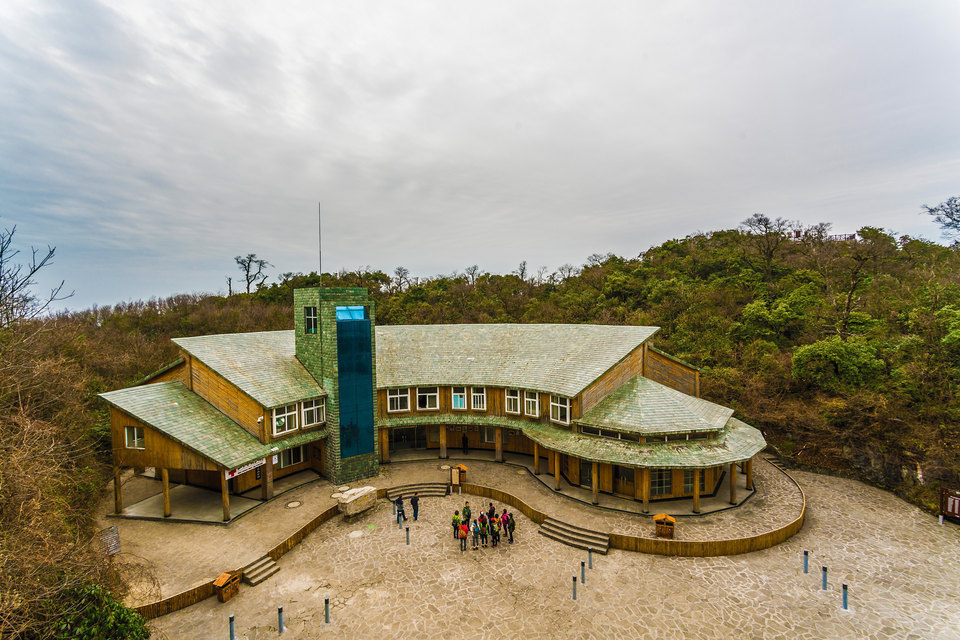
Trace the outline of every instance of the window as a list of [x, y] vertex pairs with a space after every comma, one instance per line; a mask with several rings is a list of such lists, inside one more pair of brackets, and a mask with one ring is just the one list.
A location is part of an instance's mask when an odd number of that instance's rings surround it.
[[307, 427], [325, 423], [325, 399], [321, 398], [320, 399], [304, 401], [302, 404], [302, 426]]
[[280, 453], [278, 466], [282, 469], [297, 464], [304, 462], [304, 450], [306, 448], [302, 445], [300, 446], [285, 450]]
[[486, 411], [486, 399], [485, 388], [481, 387], [480, 388], [474, 387], [471, 390], [471, 407], [473, 410]]
[[583, 426], [585, 427], [581, 427], [581, 433], [585, 434], [594, 435], [600, 435], [599, 429]]
[[539, 395], [537, 392], [525, 391], [524, 396], [525, 400], [524, 405], [524, 412], [526, 416], [539, 417], [540, 413], [539, 406]]
[[452, 408], [455, 410], [466, 410], [466, 387], [452, 387]]
[[663, 495], [668, 495], [672, 494], [672, 469], [653, 469], [651, 472], [652, 479], [651, 488], [651, 493], [656, 496]]
[[143, 427], [135, 426], [125, 426], [125, 432], [126, 448], [133, 449], [145, 449], [144, 438], [144, 431]]
[[317, 318], [317, 307], [304, 307], [305, 331], [306, 334], [317, 334], [318, 321]]
[[[693, 486], [694, 470], [684, 470], [684, 493], [693, 494]], [[705, 493], [706, 481], [706, 472], [702, 468], [699, 475], [699, 491], [701, 494]]]
[[297, 405], [293, 404], [273, 409], [273, 435], [277, 436], [297, 429]]
[[387, 391], [388, 404], [387, 408], [388, 412], [404, 412], [410, 410], [410, 393], [409, 389], [391, 389]]
[[570, 399], [554, 395], [550, 395], [550, 417], [551, 421], [566, 425], [570, 424]]
[[495, 443], [495, 427], [484, 427], [484, 443]]
[[509, 414], [520, 414], [520, 394], [519, 390], [511, 389], [507, 389], [505, 392], [505, 411]]
[[438, 410], [438, 387], [417, 387], [417, 410]]

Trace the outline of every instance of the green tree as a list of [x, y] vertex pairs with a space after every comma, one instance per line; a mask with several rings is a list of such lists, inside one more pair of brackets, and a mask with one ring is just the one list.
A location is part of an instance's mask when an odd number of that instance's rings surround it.
[[792, 364], [792, 374], [796, 379], [825, 390], [836, 393], [869, 385], [881, 374], [884, 368], [884, 363], [877, 355], [876, 348], [863, 342], [845, 341], [838, 336], [833, 336], [824, 340], [798, 348], [794, 354]]

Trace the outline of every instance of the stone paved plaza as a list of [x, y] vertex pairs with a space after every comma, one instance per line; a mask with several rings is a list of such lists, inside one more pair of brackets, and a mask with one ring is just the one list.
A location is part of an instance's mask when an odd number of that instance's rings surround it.
[[[335, 517], [280, 560], [281, 572], [257, 587], [243, 586], [238, 596], [224, 605], [213, 598], [150, 622], [156, 638], [228, 638], [227, 615], [236, 614], [237, 638], [277, 638], [276, 606], [284, 605], [288, 638], [502, 638], [506, 637], [635, 638], [960, 638], [960, 526], [938, 525], [936, 519], [890, 494], [854, 481], [802, 472], [792, 472], [807, 494], [808, 510], [806, 526], [785, 544], [755, 553], [717, 558], [676, 558], [615, 551], [597, 557], [576, 602], [571, 599], [571, 580], [587, 554], [538, 535], [536, 525], [518, 513], [517, 544], [461, 554], [449, 526], [451, 512], [469, 498], [475, 510], [480, 500], [475, 495], [423, 499], [421, 520], [411, 525], [411, 544], [408, 548], [385, 500], [351, 524]], [[206, 578], [204, 570], [243, 556], [239, 548], [270, 536], [261, 519], [250, 515], [227, 527], [122, 521], [121, 538], [127, 543], [136, 530], [146, 537], [185, 540], [182, 531], [197, 528], [214, 541], [180, 548], [179, 559], [152, 565], [164, 596], [190, 575]], [[289, 495], [305, 501], [302, 507], [284, 512], [302, 520], [301, 512], [315, 513], [329, 503], [330, 486], [318, 481], [257, 509], [268, 519]], [[492, 479], [500, 473], [511, 492], [538, 491], [535, 481], [524, 479], [506, 464], [487, 471], [476, 470]], [[627, 518], [553, 496], [599, 529], [597, 520]], [[760, 506], [761, 492], [744, 506], [709, 518], [734, 518]], [[410, 464], [389, 467], [388, 486], [417, 471]], [[840, 582], [850, 583], [850, 611], [841, 609]], [[829, 590], [820, 591], [820, 564], [829, 566]], [[802, 574], [802, 549], [811, 551], [811, 574]], [[323, 622], [323, 597], [331, 598], [331, 625]], [[173, 583], [159, 574], [175, 564], [179, 570]], [[634, 516], [639, 531], [649, 527], [649, 520]], [[240, 529], [246, 521], [260, 528]]]

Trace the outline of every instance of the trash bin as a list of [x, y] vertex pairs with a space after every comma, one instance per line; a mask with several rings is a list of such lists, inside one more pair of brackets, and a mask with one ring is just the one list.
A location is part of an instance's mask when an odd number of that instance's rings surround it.
[[666, 514], [659, 514], [654, 516], [654, 520], [656, 528], [655, 533], [656, 537], [672, 539], [674, 538], [674, 534], [676, 519]]
[[223, 572], [213, 583], [217, 594], [218, 600], [224, 603], [238, 593], [240, 583], [242, 574], [242, 570]]

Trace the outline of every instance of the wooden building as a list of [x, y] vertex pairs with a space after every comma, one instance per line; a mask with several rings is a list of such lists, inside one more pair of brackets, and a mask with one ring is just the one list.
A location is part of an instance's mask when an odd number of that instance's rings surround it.
[[[296, 330], [175, 338], [181, 357], [131, 388], [100, 394], [110, 404], [115, 468], [150, 466], [162, 470], [165, 515], [169, 515], [169, 480], [220, 489], [223, 497], [224, 520], [229, 520], [229, 496], [259, 486], [264, 500], [272, 496], [272, 479], [310, 467], [340, 483], [371, 475], [399, 449], [431, 449], [445, 459], [450, 448], [490, 449], [499, 462], [507, 451], [531, 456], [535, 473], [552, 475], [551, 484], [559, 488], [560, 479], [591, 488], [594, 503], [601, 491], [642, 501], [645, 512], [651, 501], [689, 497], [691, 511], [698, 512], [700, 497], [728, 488], [730, 503], [735, 503], [736, 473], [746, 473], [748, 489], [752, 489], [752, 459], [766, 445], [760, 432], [732, 417], [733, 411], [699, 398], [699, 371], [647, 344], [657, 327], [540, 324], [376, 326], [373, 305], [362, 289], [308, 289], [295, 291]], [[116, 481], [118, 513], [123, 504]]]

